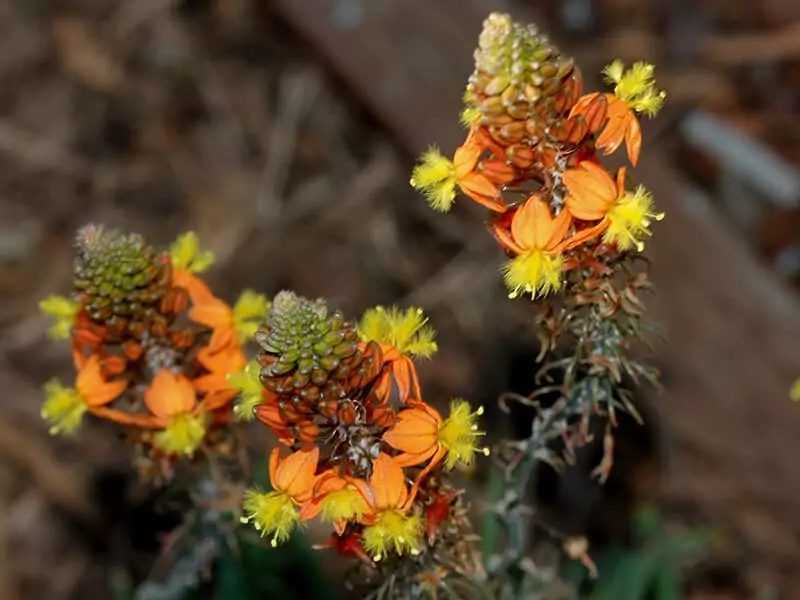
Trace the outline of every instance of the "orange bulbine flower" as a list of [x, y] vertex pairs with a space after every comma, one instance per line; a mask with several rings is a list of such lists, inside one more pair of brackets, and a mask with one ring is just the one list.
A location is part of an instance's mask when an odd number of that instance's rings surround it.
[[330, 470], [320, 475], [314, 491], [314, 498], [301, 509], [300, 516], [301, 520], [309, 520], [321, 513], [323, 520], [332, 522], [336, 532], [340, 537], [343, 533], [349, 521], [359, 522], [370, 509], [369, 504], [372, 494], [366, 481], [346, 476], [342, 477], [334, 470]]
[[430, 460], [430, 469], [444, 459], [446, 468], [451, 469], [458, 463], [471, 464], [477, 451], [486, 452], [477, 447], [476, 442], [484, 433], [478, 430], [476, 421], [483, 411], [481, 406], [476, 412], [471, 411], [468, 403], [462, 400], [456, 400], [451, 403], [450, 414], [446, 420], [433, 408], [422, 402], [412, 402], [413, 408], [400, 411], [397, 423], [383, 435], [383, 440], [392, 447], [403, 453], [394, 458], [400, 467], [414, 466]]
[[657, 114], [663, 104], [666, 94], [655, 87], [654, 66], [643, 62], [634, 63], [631, 68], [626, 69], [621, 61], [615, 60], [603, 70], [606, 81], [615, 85], [613, 94], [592, 93], [580, 98], [570, 113], [570, 117], [580, 113], [586, 118], [590, 131], [597, 132], [605, 120], [605, 127], [597, 139], [597, 146], [607, 154], [613, 153], [624, 141], [627, 147], [628, 156], [633, 166], [637, 164], [642, 142], [640, 125], [635, 113], [643, 113], [652, 117]]
[[367, 526], [363, 533], [363, 547], [378, 562], [392, 549], [399, 555], [407, 551], [414, 555], [419, 553], [422, 541], [423, 525], [419, 514], [406, 514], [414, 500], [416, 492], [416, 485], [409, 494], [402, 469], [393, 458], [384, 453], [380, 453], [373, 463], [373, 470], [369, 485], [370, 514], [365, 516], [364, 521]]
[[229, 381], [229, 375], [236, 373], [243, 369], [247, 363], [244, 353], [239, 345], [233, 344], [216, 353], [212, 353], [208, 347], [203, 347], [197, 351], [197, 360], [209, 373], [196, 378], [193, 382], [194, 387], [199, 391], [212, 392], [233, 391], [235, 396], [236, 391], [232, 387]]
[[574, 169], [569, 169], [564, 172], [563, 180], [569, 192], [565, 202], [569, 212], [577, 219], [588, 221], [596, 221], [604, 218], [616, 199], [624, 193], [626, 171], [625, 167], [620, 168], [617, 173], [616, 184], [604, 168], [592, 161], [583, 161]]
[[562, 252], [580, 243], [583, 238], [574, 236], [565, 240], [572, 221], [571, 214], [564, 209], [554, 218], [548, 205], [537, 195], [532, 195], [515, 213], [511, 221], [510, 232], [497, 224], [493, 228], [493, 233], [504, 246], [518, 255], [504, 266], [504, 277], [512, 298], [522, 293], [529, 293], [535, 298], [560, 288], [563, 265]]
[[242, 522], [252, 522], [254, 526], [263, 536], [272, 535], [271, 545], [274, 546], [287, 540], [302, 518], [297, 508], [309, 502], [312, 498], [317, 479], [316, 471], [319, 459], [319, 449], [315, 446], [295, 452], [284, 459], [280, 459], [280, 448], [274, 448], [271, 454], [269, 464], [270, 480], [274, 491], [265, 494], [256, 490], [248, 490], [244, 497], [244, 510], [246, 514], [241, 518]]
[[625, 142], [629, 159], [632, 165], [637, 166], [642, 144], [642, 139], [640, 123], [634, 111], [629, 107], [625, 101], [610, 93], [602, 94], [595, 92], [582, 97], [570, 111], [570, 118], [579, 115], [583, 115], [591, 132], [596, 133], [605, 124], [596, 141], [596, 147], [602, 149], [605, 155], [609, 155], [616, 151], [623, 142]]
[[436, 332], [427, 324], [427, 320], [421, 308], [413, 307], [402, 310], [394, 306], [388, 309], [380, 305], [365, 312], [358, 326], [359, 335], [363, 343], [378, 342], [385, 365], [373, 386], [373, 393], [381, 403], [387, 401], [391, 391], [391, 378], [397, 384], [400, 401], [405, 403], [410, 394], [417, 400], [421, 400], [421, 391], [415, 366], [411, 358], [429, 358], [437, 351], [438, 347], [435, 341]]
[[634, 193], [626, 193], [625, 182], [626, 169], [622, 166], [617, 173], [616, 183], [602, 167], [592, 161], [582, 161], [577, 168], [564, 171], [563, 180], [569, 192], [565, 202], [568, 212], [578, 219], [589, 221], [601, 220], [598, 224], [582, 231], [578, 234], [587, 240], [603, 232], [603, 242], [611, 245], [615, 245], [621, 250], [627, 250], [635, 247], [641, 251], [644, 245], [640, 239], [650, 235], [649, 226], [652, 220], [662, 220], [664, 213], [655, 213], [652, 198], [648, 192], [640, 185]]
[[65, 388], [57, 381], [52, 381], [45, 385], [46, 399], [41, 412], [42, 417], [51, 424], [50, 433], [73, 433], [79, 425], [85, 412], [94, 412], [103, 407], [122, 394], [128, 385], [127, 381], [119, 381], [109, 382], [103, 377], [100, 359], [96, 354], [85, 360], [81, 358], [79, 370], [76, 380], [75, 388]]
[[[479, 171], [479, 163], [484, 147], [470, 135], [467, 141], [455, 151], [452, 161], [443, 156], [436, 147], [432, 147], [423, 155], [420, 163], [414, 168], [410, 182], [413, 187], [424, 193], [432, 209], [446, 213], [455, 201], [456, 188], [475, 201], [496, 212], [504, 212], [507, 208], [503, 205], [500, 191], [493, 181]], [[489, 167], [495, 180], [511, 176], [510, 172], [503, 171], [496, 163]]]
[[207, 425], [205, 411], [206, 405], [197, 403], [196, 393], [190, 381], [183, 375], [174, 373], [167, 369], [162, 369], [156, 374], [150, 387], [146, 390], [144, 400], [147, 407], [153, 415], [152, 425], [164, 429], [155, 434], [154, 442], [157, 447], [168, 454], [182, 454], [191, 456], [202, 442], [205, 437]]

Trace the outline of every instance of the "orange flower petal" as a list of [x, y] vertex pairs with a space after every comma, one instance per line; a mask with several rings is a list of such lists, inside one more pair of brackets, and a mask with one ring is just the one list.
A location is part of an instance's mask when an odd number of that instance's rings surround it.
[[220, 299], [215, 297], [211, 297], [196, 305], [191, 308], [188, 315], [190, 319], [198, 323], [214, 328], [227, 326], [232, 328], [233, 320], [233, 314], [229, 305]]
[[144, 399], [146, 405], [154, 416], [167, 419], [176, 415], [191, 411], [196, 406], [196, 393], [188, 379], [182, 375], [176, 375], [168, 369], [162, 369], [156, 374], [150, 387], [146, 390]]
[[582, 96], [581, 96], [573, 106], [569, 113], [568, 118], [572, 118], [577, 115], [584, 114], [600, 94], [599, 92], [593, 92]]
[[[414, 378], [415, 370], [413, 364], [409, 358], [405, 356], [401, 356], [399, 360], [394, 362], [392, 372], [398, 387], [399, 397], [399, 401], [405, 403], [409, 398], [412, 388], [412, 379]], [[417, 388], [415, 395], [419, 392]]]
[[510, 232], [505, 229], [498, 224], [490, 224], [490, 231], [494, 236], [502, 248], [521, 255], [525, 250], [518, 244], [516, 242]]
[[474, 170], [479, 159], [482, 149], [480, 146], [473, 144], [464, 144], [455, 150], [453, 161], [456, 179], [460, 179], [466, 176]]
[[166, 421], [150, 415], [128, 413], [98, 405], [97, 407], [89, 407], [89, 412], [97, 417], [111, 421], [122, 425], [131, 426], [148, 429], [156, 429], [166, 427]]
[[506, 208], [502, 203], [497, 187], [486, 177], [477, 173], [471, 173], [458, 181], [458, 185], [463, 193], [475, 201], [496, 212], [504, 212]]
[[197, 390], [211, 392], [228, 390], [229, 386], [227, 378], [229, 374], [239, 371], [246, 365], [247, 360], [241, 348], [236, 344], [232, 344], [215, 353], [211, 352], [210, 346], [202, 347], [197, 353], [198, 362], [210, 372], [193, 380], [193, 385]]
[[425, 451], [419, 454], [405, 453], [400, 454], [394, 457], [395, 462], [401, 467], [403, 468], [420, 465], [429, 460], [439, 449], [438, 444], [430, 447]]
[[127, 381], [106, 382], [103, 377], [100, 359], [97, 355], [93, 355], [84, 363], [76, 379], [76, 389], [89, 406], [102, 406], [110, 402], [117, 397], [127, 388]]
[[634, 167], [637, 165], [642, 143], [641, 127], [638, 118], [634, 115], [632, 115], [628, 123], [625, 135], [625, 139], [629, 160]]
[[284, 492], [291, 496], [296, 502], [301, 503], [309, 500], [312, 496], [314, 486], [316, 482], [316, 471], [319, 458], [319, 448], [314, 446], [293, 453], [278, 463], [272, 483], [276, 490]]
[[548, 240], [544, 250], [549, 251], [555, 251], [563, 241], [572, 223], [572, 214], [567, 210], [562, 209], [560, 213], [555, 218], [552, 223], [552, 232], [550, 237]]
[[598, 137], [596, 143], [597, 147], [603, 149], [605, 155], [609, 155], [616, 151], [624, 141], [625, 133], [631, 118], [636, 118], [630, 114], [626, 114], [618, 117], [611, 117], [603, 130]]
[[393, 448], [409, 454], [424, 454], [438, 445], [438, 431], [442, 421], [439, 415], [434, 416], [419, 408], [413, 408], [401, 411], [398, 415], [396, 424], [383, 435], [382, 439]]
[[596, 220], [603, 217], [617, 196], [616, 186], [612, 178], [602, 167], [591, 161], [583, 161], [574, 169], [569, 169], [564, 172], [563, 180], [570, 194], [566, 200], [567, 208], [575, 218], [583, 220]]
[[[562, 250], [565, 251], [575, 247], [585, 242], [598, 236], [608, 227], [609, 223], [607, 219], [604, 219], [595, 225], [581, 230], [577, 232], [568, 239]], [[567, 271], [567, 265], [563, 268]]]
[[512, 219], [511, 228], [512, 235], [518, 244], [526, 250], [545, 249], [553, 234], [553, 218], [549, 207], [538, 195], [532, 195], [517, 211]]
[[396, 509], [402, 506], [408, 497], [404, 474], [400, 466], [388, 455], [381, 452], [373, 463], [373, 472], [369, 482], [375, 509], [379, 511]]
[[238, 393], [234, 390], [219, 390], [207, 394], [197, 406], [195, 412], [199, 413], [216, 411], [232, 402], [236, 397]]
[[172, 273], [172, 282], [173, 286], [182, 288], [186, 290], [193, 305], [196, 305], [208, 301], [214, 298], [213, 294], [206, 284], [189, 270], [184, 268], [173, 268]]
[[209, 351], [216, 353], [222, 351], [227, 347], [233, 345], [236, 341], [236, 333], [232, 325], [221, 325], [214, 329], [208, 344]]

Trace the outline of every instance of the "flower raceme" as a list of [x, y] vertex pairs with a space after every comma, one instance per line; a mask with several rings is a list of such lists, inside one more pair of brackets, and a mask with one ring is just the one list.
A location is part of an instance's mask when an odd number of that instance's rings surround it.
[[39, 304], [43, 312], [53, 318], [53, 337], [70, 337], [78, 376], [74, 390], [53, 382], [47, 384], [42, 416], [50, 423], [52, 433], [70, 433], [78, 427], [85, 412], [116, 423], [132, 434], [128, 439], [148, 447], [147, 461], [193, 455], [202, 445], [211, 427], [223, 426], [228, 420], [229, 406], [241, 388], [227, 377], [247, 369], [240, 339], [253, 333], [255, 317], [260, 318], [267, 303], [265, 297], [246, 292], [232, 309], [216, 297], [196, 274], [204, 271], [214, 262], [212, 253], [200, 250], [196, 234], [182, 234], [167, 253], [150, 246], [140, 235], [110, 231], [98, 225], [86, 225], [77, 233], [74, 262], [73, 299], [53, 296]]
[[[334, 535], [325, 546], [374, 564], [389, 555], [417, 554], [426, 550], [422, 513], [447, 475], [444, 466], [452, 468], [458, 462], [470, 463], [479, 450], [477, 442], [482, 435], [475, 422], [482, 411], [471, 411], [465, 401], [456, 402], [447, 420], [422, 402], [415, 361], [433, 356], [437, 349], [434, 332], [420, 308], [375, 307], [366, 311], [358, 324], [346, 320], [341, 313], [329, 310], [324, 300], [309, 300], [285, 291], [276, 295], [255, 339], [262, 351], [256, 358], [262, 372], [249, 366], [228, 378], [228, 383], [252, 396], [246, 403], [257, 419], [269, 427], [281, 443], [296, 452], [318, 449], [320, 472], [314, 472], [315, 481], [308, 496], [287, 500], [286, 494], [273, 494], [268, 506], [262, 493], [248, 492], [245, 518], [279, 542], [296, 524], [316, 518], [333, 524]], [[438, 512], [443, 530], [454, 527], [445, 506]], [[433, 529], [426, 536], [431, 545], [437, 541]], [[279, 477], [272, 476], [273, 486], [281, 493]]]
[[[512, 298], [527, 293], [535, 300], [560, 290], [568, 270], [597, 266], [597, 256], [610, 252], [624, 252], [642, 247], [642, 240], [650, 235], [650, 224], [664, 216], [655, 210], [651, 196], [642, 186], [629, 193], [601, 169], [598, 153], [611, 154], [624, 143], [632, 166], [638, 163], [643, 140], [637, 114], [656, 115], [667, 95], [655, 86], [654, 66], [640, 61], [627, 68], [618, 59], [604, 69], [605, 80], [614, 91], [583, 93], [582, 77], [578, 67], [533, 26], [514, 23], [508, 15], [493, 13], [485, 21], [474, 56], [476, 65], [468, 81], [461, 121], [469, 130], [451, 162], [434, 149], [423, 154], [411, 177], [411, 186], [421, 191], [435, 210], [446, 212], [458, 191], [490, 209], [489, 228], [501, 247], [513, 256], [502, 271]], [[494, 188], [491, 195], [460, 185], [464, 177], [481, 176]], [[625, 170], [618, 172], [618, 182], [624, 182]], [[519, 194], [528, 198], [520, 203]]]

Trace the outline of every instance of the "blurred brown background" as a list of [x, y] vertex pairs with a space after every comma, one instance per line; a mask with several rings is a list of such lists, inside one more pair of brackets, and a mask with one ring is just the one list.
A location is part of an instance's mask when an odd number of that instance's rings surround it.
[[[502, 257], [482, 228], [480, 212], [463, 203], [448, 217], [432, 213], [406, 183], [414, 155], [431, 143], [450, 151], [459, 140], [458, 110], [481, 20], [494, 9], [539, 22], [581, 66], [588, 82], [612, 58], [655, 61], [659, 83], [669, 92], [668, 107], [645, 128], [645, 150], [636, 176], [654, 192], [666, 215], [648, 249], [659, 294], [651, 303], [668, 339], [657, 346], [656, 362], [664, 371], [665, 392], [644, 397], [649, 429], [621, 433], [614, 486], [591, 497], [585, 483], [549, 494], [569, 515], [563, 521], [577, 534], [594, 528], [610, 536], [634, 503], [656, 500], [675, 523], [709, 523], [725, 532], [709, 559], [688, 576], [692, 598], [751, 598], [770, 585], [789, 598], [800, 598], [800, 468], [800, 407], [788, 401], [788, 388], [800, 369], [800, 7], [795, 0], [156, 0], [0, 0], [0, 531], [0, 600], [109, 598], [109, 580], [118, 569], [145, 569], [157, 544], [129, 497], [126, 452], [103, 425], [88, 425], [77, 439], [52, 439], [38, 418], [41, 384], [52, 376], [71, 377], [67, 346], [50, 342], [36, 303], [45, 295], [70, 289], [72, 232], [88, 220], [141, 232], [160, 245], [193, 228], [220, 259], [209, 279], [229, 299], [245, 286], [270, 294], [288, 286], [307, 296], [325, 296], [353, 317], [372, 303], [417, 303], [427, 310], [440, 333], [441, 352], [421, 373], [430, 399], [462, 395], [489, 404], [515, 377], [514, 369], [531, 369], [530, 347], [518, 338], [524, 311], [507, 300], [497, 270]], [[501, 414], [489, 414], [493, 437], [509, 429]]]

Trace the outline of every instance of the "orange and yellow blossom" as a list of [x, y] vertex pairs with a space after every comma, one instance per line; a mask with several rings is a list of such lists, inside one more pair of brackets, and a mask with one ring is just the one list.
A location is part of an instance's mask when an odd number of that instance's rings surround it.
[[583, 236], [593, 236], [603, 232], [603, 241], [624, 251], [635, 247], [640, 251], [645, 247], [641, 239], [650, 235], [649, 226], [653, 220], [661, 220], [664, 214], [654, 212], [653, 197], [640, 185], [633, 194], [625, 191], [625, 177], [626, 171], [624, 167], [618, 170], [616, 183], [602, 167], [592, 161], [582, 161], [577, 168], [564, 171], [563, 180], [569, 192], [565, 202], [568, 211], [577, 219], [588, 221], [601, 220], [597, 225], [581, 232]]
[[381, 306], [366, 310], [358, 326], [358, 332], [362, 342], [374, 341], [380, 345], [384, 365], [389, 365], [389, 369], [384, 369], [374, 387], [376, 395], [382, 399], [389, 395], [392, 377], [397, 385], [400, 401], [405, 403], [410, 396], [418, 400], [421, 399], [421, 390], [413, 358], [430, 358], [438, 349], [435, 330], [426, 324], [428, 320], [420, 308], [413, 307], [403, 310], [393, 307], [387, 309]]
[[385, 453], [380, 453], [373, 463], [373, 471], [369, 482], [370, 494], [370, 513], [364, 517], [363, 522], [368, 526], [364, 529], [362, 541], [363, 547], [375, 561], [379, 561], [391, 551], [400, 554], [407, 552], [418, 554], [422, 546], [423, 525], [421, 517], [418, 513], [407, 514], [415, 496], [416, 486], [409, 493], [402, 469], [394, 459]]
[[45, 384], [46, 399], [42, 407], [41, 416], [51, 425], [50, 434], [72, 433], [77, 429], [86, 411], [93, 412], [103, 407], [122, 394], [128, 385], [127, 381], [106, 381], [102, 374], [100, 357], [93, 355], [86, 360], [79, 358], [79, 370], [74, 388], [65, 388], [56, 379]]
[[314, 490], [314, 498], [301, 509], [300, 516], [301, 520], [308, 520], [320, 515], [324, 521], [332, 522], [337, 535], [342, 535], [348, 522], [359, 522], [370, 510], [369, 504], [372, 494], [366, 481], [362, 479], [346, 476], [342, 476], [336, 471], [332, 469], [320, 475]]
[[505, 265], [503, 271], [506, 284], [510, 290], [509, 297], [514, 298], [521, 293], [529, 293], [534, 298], [545, 295], [560, 288], [564, 263], [562, 252], [579, 243], [583, 237], [573, 236], [567, 241], [566, 237], [572, 222], [570, 212], [563, 210], [554, 218], [548, 205], [535, 193], [516, 211], [511, 221], [510, 232], [500, 227], [495, 227], [493, 233], [503, 245], [518, 255]]
[[466, 401], [458, 399], [451, 402], [450, 413], [447, 419], [442, 419], [441, 415], [432, 407], [422, 402], [412, 402], [412, 408], [401, 411], [398, 415], [397, 423], [383, 435], [383, 440], [393, 448], [403, 453], [394, 458], [397, 464], [402, 467], [418, 465], [430, 460], [427, 471], [443, 460], [446, 468], [451, 469], [459, 463], [470, 466], [477, 452], [488, 453], [488, 449], [480, 448], [476, 443], [485, 433], [478, 430], [477, 419], [483, 412], [482, 406], [473, 412]]
[[319, 459], [319, 450], [315, 445], [295, 452], [284, 459], [280, 459], [280, 449], [276, 448], [271, 452], [269, 463], [270, 481], [274, 491], [263, 493], [256, 490], [245, 491], [244, 502], [245, 515], [241, 519], [243, 523], [251, 522], [262, 536], [272, 535], [271, 543], [273, 547], [287, 540], [302, 518], [298, 508], [311, 500], [317, 480], [316, 471]]
[[[502, 213], [506, 210], [501, 197], [500, 191], [495, 183], [478, 169], [479, 159], [485, 148], [471, 133], [466, 142], [456, 150], [452, 161], [443, 156], [436, 147], [432, 147], [424, 153], [419, 164], [413, 170], [410, 185], [424, 194], [433, 209], [442, 212], [448, 212], [455, 200], [457, 188], [470, 198], [493, 211]], [[509, 180], [514, 178], [512, 169], [499, 162], [498, 167], [505, 167], [508, 171]], [[495, 173], [495, 178], [503, 175]]]
[[207, 429], [207, 414], [202, 408], [207, 408], [206, 404], [198, 404], [195, 390], [191, 382], [182, 374], [176, 374], [167, 369], [162, 369], [156, 374], [151, 385], [145, 392], [144, 401], [151, 414], [150, 425], [163, 429], [154, 435], [154, 445], [167, 454], [180, 454], [192, 456], [203, 440]]
[[[570, 111], [570, 118], [580, 114], [585, 117], [592, 132], [597, 132], [605, 121], [605, 127], [596, 140], [596, 146], [604, 151], [606, 155], [613, 153], [625, 141], [629, 159], [634, 166], [638, 163], [642, 142], [641, 129], [636, 113], [644, 113], [651, 117], [658, 113], [667, 94], [655, 87], [654, 74], [654, 65], [638, 61], [631, 68], [626, 70], [622, 61], [616, 60], [603, 70], [606, 81], [615, 85], [614, 93], [603, 94], [596, 92], [582, 96]], [[604, 114], [604, 119], [597, 116]]]

